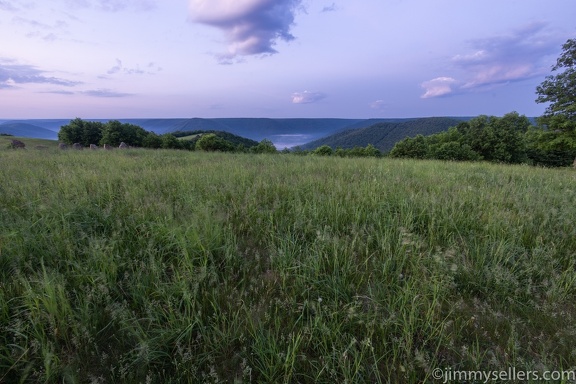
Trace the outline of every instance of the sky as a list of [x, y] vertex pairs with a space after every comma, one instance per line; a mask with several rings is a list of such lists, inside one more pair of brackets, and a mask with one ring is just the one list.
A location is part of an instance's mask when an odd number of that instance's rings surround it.
[[186, 118], [190, 117], [353, 118], [502, 115], [514, 111], [529, 116], [541, 116], [546, 106], [535, 103], [535, 89], [551, 71], [567, 40], [576, 37], [576, 1], [570, 0], [33, 0], [0, 0], [0, 119], [75, 118]]

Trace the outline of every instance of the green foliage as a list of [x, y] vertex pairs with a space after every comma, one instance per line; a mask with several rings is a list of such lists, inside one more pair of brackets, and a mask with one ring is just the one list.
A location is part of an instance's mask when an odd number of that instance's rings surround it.
[[527, 132], [526, 136], [527, 156], [534, 165], [538, 165], [550, 167], [562, 167], [572, 165], [576, 154], [576, 131], [551, 131], [542, 127], [534, 127]]
[[122, 141], [133, 147], [179, 149], [186, 147], [173, 136], [169, 134], [159, 136], [153, 132], [149, 132], [136, 125], [127, 123], [122, 123], [116, 120], [112, 120], [105, 124], [99, 122], [85, 121], [77, 117], [67, 125], [62, 126], [58, 134], [59, 140], [68, 144], [79, 143], [85, 146], [98, 143], [101, 145], [107, 144], [113, 146], [118, 146]]
[[420, 134], [413, 138], [408, 137], [397, 143], [390, 152], [390, 157], [403, 158], [407, 158], [424, 159], [427, 155], [429, 150], [428, 145], [424, 136]]
[[[389, 152], [396, 143], [407, 137], [412, 137], [418, 134], [425, 136], [441, 132], [446, 130], [450, 127], [455, 126], [461, 120], [443, 117], [434, 117], [430, 118], [406, 119], [408, 121], [381, 122], [373, 124], [367, 127], [345, 130], [307, 144], [302, 148], [312, 150], [323, 145], [327, 145], [332, 148], [336, 148], [340, 147], [344, 149], [363, 148], [371, 144], [377, 149], [382, 152]], [[355, 154], [351, 157], [362, 156], [361, 154]]]
[[527, 160], [524, 136], [530, 126], [530, 122], [525, 116], [521, 116], [515, 112], [507, 114], [500, 118], [493, 116], [479, 116], [466, 122], [461, 122], [447, 131], [425, 137], [421, 135], [411, 138], [407, 138], [396, 144], [390, 153], [390, 157], [449, 160], [463, 160], [474, 161], [483, 159], [488, 161], [508, 163], [521, 163]]
[[476, 161], [481, 160], [481, 156], [477, 153], [467, 144], [463, 144], [457, 141], [451, 141], [430, 145], [428, 157], [434, 159], [449, 161]]
[[148, 133], [144, 139], [142, 145], [144, 148], [148, 148], [157, 149], [162, 147], [162, 137], [153, 132], [148, 132]]
[[130, 146], [137, 147], [142, 147], [147, 136], [148, 132], [142, 128], [136, 125], [127, 123], [122, 123], [116, 120], [112, 120], [103, 125], [102, 138], [100, 141], [101, 145], [107, 144], [115, 147], [119, 145], [123, 142]]
[[550, 75], [537, 87], [536, 91], [538, 95], [536, 102], [541, 103], [550, 103], [541, 119], [541, 124], [547, 126], [550, 130], [563, 129], [555, 123], [559, 121], [550, 118], [557, 116], [563, 116], [563, 120], [567, 120], [572, 122], [570, 129], [574, 129], [574, 124], [576, 121], [576, 39], [569, 39], [563, 46], [563, 51], [557, 62], [552, 68], [552, 72], [559, 72], [554, 75]]
[[411, 160], [257, 155], [134, 149], [130, 151], [2, 151], [0, 194], [0, 381], [8, 383], [217, 383], [429, 383], [433, 368], [479, 371], [557, 369], [573, 367], [576, 341], [576, 239], [574, 228], [576, 189], [569, 187], [575, 172], [485, 163], [449, 163]]
[[528, 138], [529, 146], [528, 152], [530, 158], [535, 164], [547, 166], [567, 166], [572, 164], [576, 155], [576, 39], [569, 39], [563, 46], [563, 52], [551, 70], [557, 74], [548, 76], [536, 89], [538, 96], [537, 103], [549, 103], [544, 114], [538, 120], [540, 129], [532, 132]]
[[380, 157], [381, 153], [376, 147], [371, 144], [369, 144], [364, 148], [357, 146], [350, 149], [346, 149], [339, 147], [334, 151], [333, 155], [340, 157]]
[[364, 150], [364, 156], [369, 157], [380, 157], [381, 155], [381, 151], [371, 144], [368, 144]]
[[259, 144], [258, 142], [250, 139], [233, 134], [229, 132], [224, 131], [208, 130], [194, 130], [192, 131], [177, 131], [170, 133], [173, 135], [183, 141], [191, 142], [192, 147], [195, 147], [196, 143], [202, 136], [202, 135], [212, 133], [231, 143], [236, 147], [238, 151], [242, 152], [247, 148], [249, 149]]
[[58, 139], [62, 142], [70, 145], [75, 143], [79, 143], [83, 146], [87, 147], [91, 144], [97, 144], [101, 142], [103, 134], [104, 126], [101, 122], [90, 121], [86, 121], [79, 118], [75, 118], [77, 119], [71, 120], [69, 124], [61, 127], [58, 134]]
[[166, 149], [182, 149], [183, 147], [183, 142], [177, 139], [174, 135], [168, 133], [160, 136], [161, 144], [161, 148]]
[[235, 150], [233, 144], [212, 133], [207, 134], [203, 134], [200, 139], [196, 143], [196, 149], [198, 150], [209, 151], [230, 152]]
[[251, 153], [267, 153], [271, 154], [273, 153], [277, 153], [277, 150], [273, 143], [269, 140], [268, 139], [264, 139], [259, 143], [255, 146], [250, 148]]
[[325, 156], [331, 156], [333, 153], [333, 151], [331, 147], [327, 145], [322, 145], [314, 150], [313, 153], [314, 155]]
[[300, 146], [297, 146], [293, 148], [291, 152], [293, 154], [301, 156], [305, 156], [310, 153], [309, 152], [309, 151], [304, 149]]

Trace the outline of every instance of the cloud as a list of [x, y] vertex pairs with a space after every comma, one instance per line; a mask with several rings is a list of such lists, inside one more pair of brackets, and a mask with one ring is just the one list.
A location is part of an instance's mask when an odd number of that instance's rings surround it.
[[221, 56], [223, 60], [239, 56], [278, 53], [273, 47], [278, 39], [289, 41], [295, 37], [290, 33], [290, 29], [294, 22], [294, 15], [302, 0], [190, 0], [190, 18], [194, 22], [211, 26], [221, 29], [226, 35], [228, 43], [228, 53]]
[[301, 92], [296, 92], [292, 94], [292, 103], [297, 104], [303, 104], [314, 103], [323, 99], [327, 96], [326, 95], [320, 92], [316, 92], [305, 91]]
[[370, 108], [377, 110], [384, 110], [387, 105], [387, 103], [383, 100], [377, 100], [371, 103], [370, 104]]
[[115, 12], [127, 10], [146, 11], [152, 10], [156, 8], [156, 0], [66, 0], [66, 2], [69, 7], [80, 8], [91, 8], [109, 12]]
[[66, 86], [71, 87], [81, 83], [59, 78], [44, 75], [47, 71], [43, 71], [32, 65], [18, 64], [11, 60], [0, 60], [0, 88], [13, 88], [20, 84], [28, 84], [32, 83], [39, 84], [48, 84]]
[[453, 86], [457, 81], [450, 77], [439, 77], [437, 78], [423, 82], [420, 86], [427, 91], [420, 97], [423, 98], [429, 98], [443, 96], [453, 93]]
[[25, 36], [31, 38], [40, 38], [48, 42], [52, 42], [60, 39], [56, 33], [63, 33], [67, 28], [69, 24], [62, 20], [56, 20], [52, 25], [39, 21], [18, 16], [13, 18], [12, 19], [12, 23], [23, 26], [31, 32], [26, 33]]
[[420, 85], [427, 90], [421, 98], [428, 98], [447, 95], [452, 93], [486, 89], [511, 82], [517, 82], [544, 75], [549, 72], [549, 58], [558, 54], [562, 39], [547, 29], [545, 23], [533, 23], [522, 28], [515, 30], [508, 34], [482, 39], [473, 40], [469, 42], [470, 52], [454, 55], [450, 61], [451, 67], [459, 73], [458, 77], [463, 80], [455, 82], [454, 75], [441, 77], [424, 82]]
[[97, 89], [95, 90], [91, 90], [83, 91], [82, 94], [95, 97], [112, 98], [116, 98], [133, 96], [133, 94], [117, 92], [109, 89]]
[[0, 10], [9, 11], [11, 12], [19, 10], [15, 6], [7, 1], [4, 1], [0, 0]]
[[549, 69], [544, 61], [547, 57], [556, 53], [559, 46], [558, 41], [547, 33], [544, 23], [535, 23], [517, 30], [509, 35], [499, 36], [486, 39], [475, 40], [470, 43], [475, 52], [463, 55], [456, 55], [452, 60], [455, 65], [473, 74], [464, 84], [462, 88], [474, 88], [480, 86], [522, 80], [548, 73]]
[[134, 74], [154, 74], [161, 71], [163, 69], [157, 65], [153, 62], [148, 63], [145, 69], [141, 69], [139, 65], [133, 68], [129, 68], [125, 67], [120, 59], [116, 59], [116, 64], [106, 72], [110, 75], [119, 73], [131, 75]]
[[332, 3], [331, 5], [323, 7], [324, 8], [320, 11], [323, 12], [332, 12], [338, 10], [338, 8], [335, 3]]
[[49, 91], [39, 92], [42, 93], [56, 94], [65, 95], [72, 95], [76, 94], [76, 92], [63, 90], [52, 90], [54, 91]]

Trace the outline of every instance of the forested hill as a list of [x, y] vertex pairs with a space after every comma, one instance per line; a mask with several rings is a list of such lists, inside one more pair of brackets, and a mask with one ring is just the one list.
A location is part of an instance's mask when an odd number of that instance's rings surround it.
[[250, 148], [259, 145], [257, 141], [253, 140], [230, 133], [225, 131], [209, 130], [197, 130], [193, 131], [178, 131], [172, 132], [172, 135], [182, 140], [187, 140], [196, 143], [203, 135], [212, 133], [221, 138], [231, 143], [235, 146], [241, 145], [246, 148]]
[[[179, 131], [224, 131], [256, 141], [267, 139], [271, 140], [277, 148], [292, 147], [305, 144], [324, 137], [331, 137], [341, 132], [351, 132], [365, 129], [368, 133], [377, 123], [382, 123], [389, 130], [402, 124], [409, 123], [420, 125], [419, 120], [426, 121], [430, 119], [399, 118], [369, 119], [313, 118], [176, 118], [170, 119], [153, 118], [149, 119], [118, 119], [123, 123], [133, 124], [158, 134], [171, 133]], [[22, 137], [56, 139], [60, 127], [68, 124], [71, 120], [61, 119], [31, 119], [29, 120], [0, 120], [0, 132]], [[438, 129], [420, 128], [422, 130], [412, 130], [407, 126], [403, 128], [407, 134], [396, 135], [400, 139], [415, 133], [435, 133], [445, 128], [440, 124], [430, 124]], [[348, 141], [354, 145], [365, 142], [351, 137]], [[111, 119], [83, 119], [89, 121], [106, 122]], [[455, 118], [461, 120], [469, 120], [466, 118]], [[390, 140], [397, 140], [392, 135]], [[442, 117], [431, 120], [442, 120]], [[388, 145], [382, 146], [388, 150]], [[343, 147], [349, 146], [344, 143]]]
[[311, 150], [324, 145], [328, 145], [334, 149], [338, 147], [346, 148], [352, 148], [356, 146], [364, 147], [371, 144], [383, 152], [387, 152], [391, 150], [395, 143], [407, 137], [412, 137], [421, 134], [425, 136], [444, 131], [462, 121], [469, 120], [469, 118], [429, 117], [431, 118], [420, 118], [398, 122], [381, 122], [362, 128], [350, 129], [313, 141], [301, 146], [301, 148]]

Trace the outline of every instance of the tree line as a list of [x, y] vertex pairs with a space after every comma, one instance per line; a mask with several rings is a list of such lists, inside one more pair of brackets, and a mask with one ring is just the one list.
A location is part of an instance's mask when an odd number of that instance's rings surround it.
[[134, 147], [153, 148], [181, 149], [185, 149], [183, 143], [171, 134], [167, 134], [159, 135], [153, 132], [148, 131], [137, 125], [126, 123], [122, 123], [116, 120], [111, 120], [106, 123], [94, 121], [87, 121], [77, 117], [68, 124], [61, 127], [58, 133], [58, 137], [59, 141], [68, 144], [78, 143], [86, 147], [92, 144], [101, 145], [106, 144], [115, 147], [122, 142]]
[[68, 124], [61, 127], [58, 134], [58, 140], [69, 145], [77, 143], [87, 147], [93, 144], [104, 146], [105, 144], [116, 147], [123, 142], [132, 147], [159, 149], [173, 149], [231, 152], [272, 153], [278, 152], [270, 140], [265, 139], [260, 142], [254, 142], [248, 139], [240, 140], [234, 139], [230, 133], [227, 137], [232, 139], [228, 140], [215, 133], [204, 133], [200, 131], [195, 131], [192, 139], [178, 139], [187, 132], [176, 132], [176, 135], [169, 133], [159, 135], [151, 131], [147, 131], [138, 125], [112, 120], [106, 123], [75, 118]]
[[532, 125], [526, 117], [514, 112], [507, 114], [501, 118], [490, 116], [479, 116], [467, 122], [463, 122], [445, 132], [427, 136], [418, 135], [398, 142], [390, 152], [390, 156], [447, 160], [482, 160], [507, 163], [525, 163], [544, 166], [567, 166], [576, 161], [576, 39], [569, 39], [563, 46], [563, 52], [551, 70], [556, 74], [549, 75], [536, 89], [538, 103], [549, 103], [544, 114], [538, 118], [536, 126]]

